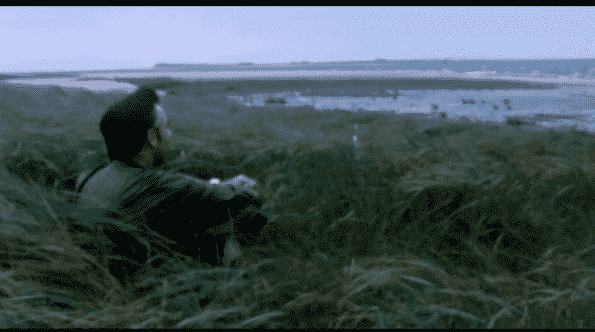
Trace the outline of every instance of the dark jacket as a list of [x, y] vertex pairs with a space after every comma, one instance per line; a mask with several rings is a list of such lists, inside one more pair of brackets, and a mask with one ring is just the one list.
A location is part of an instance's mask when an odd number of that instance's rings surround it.
[[[140, 164], [125, 164], [115, 160], [106, 167], [81, 175], [77, 182], [77, 190], [81, 193], [77, 205], [83, 209], [114, 211], [138, 222], [144, 222], [150, 229], [167, 238], [176, 242], [181, 248], [183, 254], [193, 257], [200, 256], [200, 260], [211, 265], [218, 265], [217, 255], [222, 258], [224, 242], [232, 229], [243, 239], [254, 239], [266, 223], [266, 218], [255, 211], [246, 215], [246, 208], [259, 209], [262, 203], [260, 199], [248, 191], [233, 185], [215, 184], [189, 176], [165, 171], [153, 171]], [[232, 228], [230, 218], [235, 219]]]

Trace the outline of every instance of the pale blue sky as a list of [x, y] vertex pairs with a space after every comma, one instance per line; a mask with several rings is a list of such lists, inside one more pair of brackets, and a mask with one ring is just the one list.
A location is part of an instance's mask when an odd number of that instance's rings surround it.
[[0, 7], [0, 72], [64, 71], [73, 70], [100, 70], [150, 67], [159, 62], [194, 63], [233, 63], [245, 61], [260, 63], [276, 63], [296, 61], [372, 60], [378, 57], [390, 59], [481, 59], [594, 58], [595, 7], [589, 7]]

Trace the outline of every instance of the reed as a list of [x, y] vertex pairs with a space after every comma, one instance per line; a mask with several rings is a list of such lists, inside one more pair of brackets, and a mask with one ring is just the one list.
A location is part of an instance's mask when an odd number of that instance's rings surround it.
[[[131, 225], [120, 215], [98, 215], [78, 210], [69, 203], [74, 177], [91, 163], [105, 163], [105, 153], [98, 143], [68, 130], [61, 134], [14, 135], [5, 145], [0, 164], [0, 327], [24, 327], [69, 328], [73, 327], [174, 328], [222, 327], [259, 328], [309, 328], [324, 327], [347, 328], [449, 327], [464, 328], [585, 328], [594, 326], [595, 258], [593, 183], [594, 135], [575, 131], [565, 133], [512, 131], [478, 124], [454, 124], [393, 117], [388, 120], [367, 120], [359, 163], [354, 164], [356, 151], [352, 143], [353, 127], [346, 125], [353, 115], [337, 113], [321, 115], [305, 108], [293, 118], [272, 111], [253, 113], [242, 107], [233, 114], [212, 116], [233, 118], [254, 136], [233, 133], [234, 124], [213, 121], [209, 131], [185, 135], [180, 143], [187, 153], [186, 159], [173, 162], [163, 168], [206, 178], [242, 174], [258, 179], [265, 202], [262, 211], [270, 220], [257, 239], [234, 238], [229, 244], [222, 267], [210, 267], [175, 252], [169, 242], [142, 225]], [[280, 142], [290, 127], [308, 134], [292, 142]], [[96, 152], [79, 160], [84, 151]]]

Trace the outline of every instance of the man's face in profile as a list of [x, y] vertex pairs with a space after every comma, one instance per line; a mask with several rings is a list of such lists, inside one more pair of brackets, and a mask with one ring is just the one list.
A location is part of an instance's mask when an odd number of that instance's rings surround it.
[[155, 104], [155, 110], [157, 114], [157, 120], [156, 127], [158, 128], [160, 139], [157, 146], [154, 149], [154, 167], [158, 167], [172, 160], [177, 158], [179, 155], [179, 151], [175, 148], [174, 144], [171, 130], [169, 128], [169, 121], [166, 112], [160, 104]]

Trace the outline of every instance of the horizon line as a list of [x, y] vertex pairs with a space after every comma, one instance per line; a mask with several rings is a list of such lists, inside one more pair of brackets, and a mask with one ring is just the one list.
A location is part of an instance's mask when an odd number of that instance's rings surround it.
[[400, 59], [378, 58], [371, 60], [341, 60], [319, 61], [308, 61], [308, 60], [284, 62], [270, 63], [263, 63], [244, 61], [232, 63], [207, 63], [203, 62], [189, 63], [158, 62], [149, 67], [126, 68], [104, 69], [89, 69], [67, 70], [23, 71], [6, 71], [0, 72], [0, 75], [13, 74], [33, 74], [56, 73], [83, 72], [108, 71], [129, 70], [157, 70], [156, 65], [187, 66], [198, 66], [202, 65], [207, 66], [225, 65], [229, 66], [250, 65], [267, 65], [271, 66], [289, 64], [320, 64], [338, 62], [346, 63], [353, 62], [395, 61], [453, 61], [457, 62], [462, 61], [510, 61], [514, 62], [519, 61], [557, 61], [580, 60], [595, 60], [595, 57], [588, 57], [584, 58], [512, 58], [488, 59], [466, 58], [443, 58], [421, 59]]

